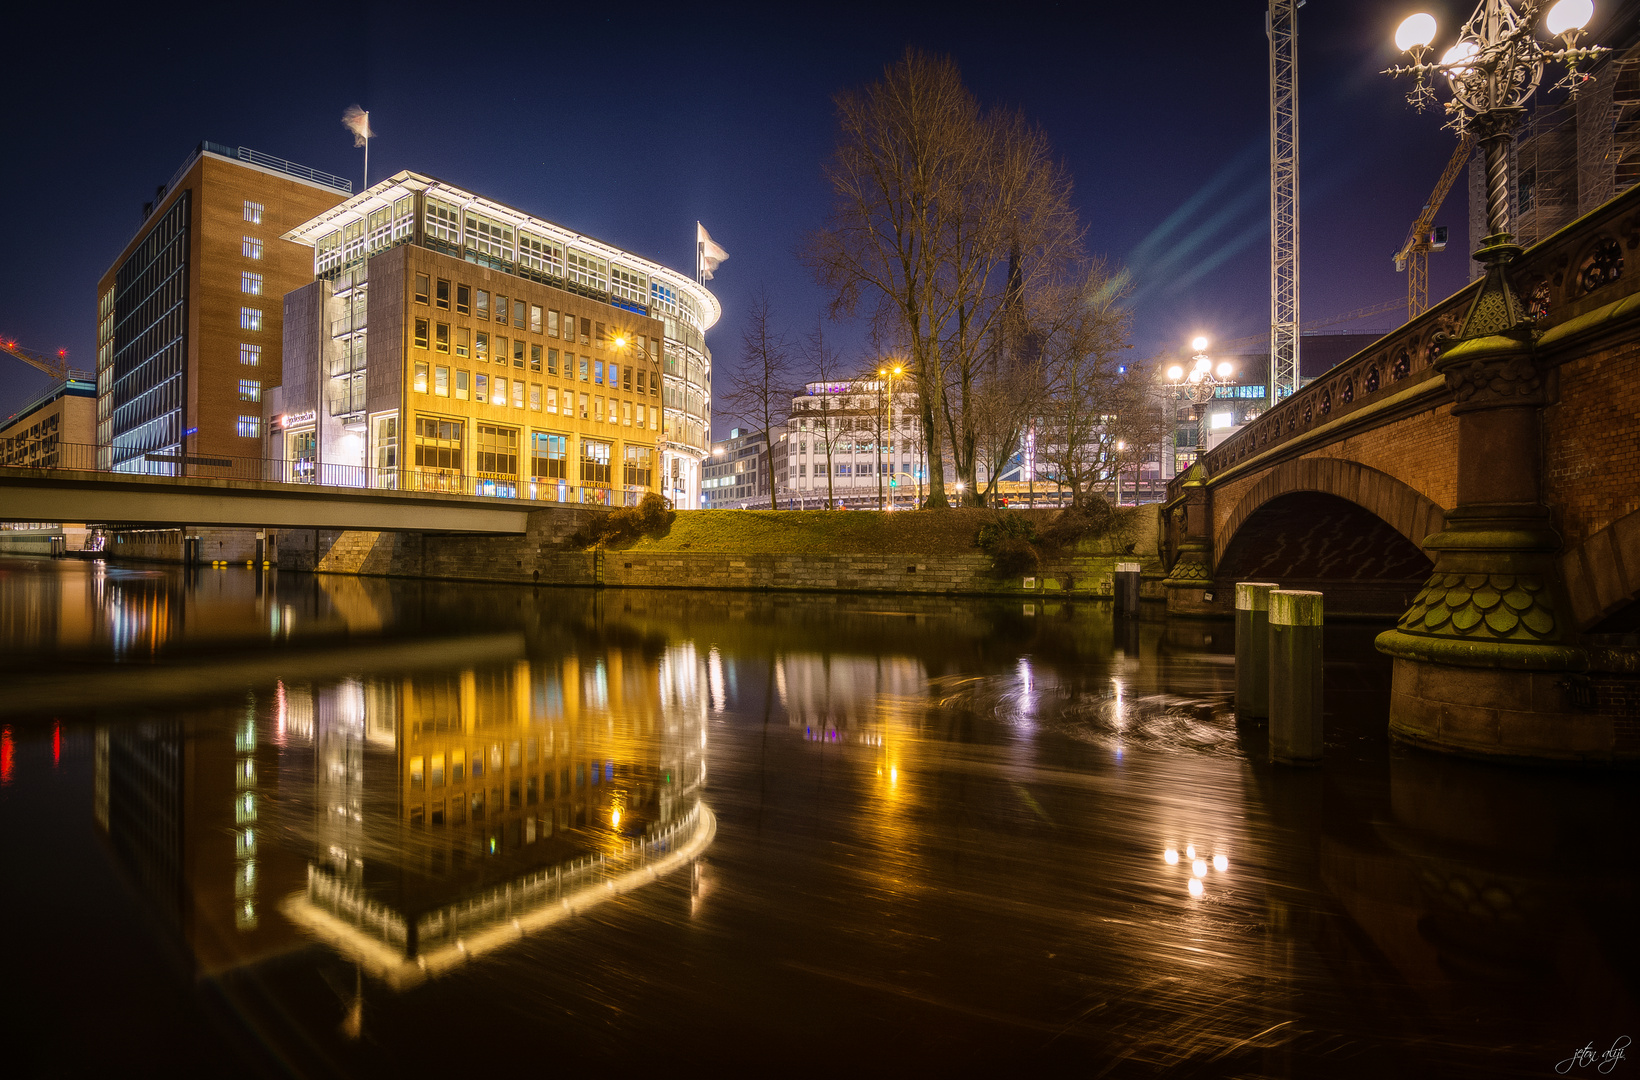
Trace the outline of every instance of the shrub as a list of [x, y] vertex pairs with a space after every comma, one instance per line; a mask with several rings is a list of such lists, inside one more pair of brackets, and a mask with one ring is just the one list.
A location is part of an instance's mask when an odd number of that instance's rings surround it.
[[585, 547], [598, 543], [613, 544], [630, 542], [645, 534], [658, 536], [667, 533], [676, 516], [669, 501], [653, 492], [646, 494], [636, 507], [625, 507], [597, 515], [572, 537], [572, 541], [579, 546]]
[[1013, 535], [1005, 538], [998, 543], [992, 553], [994, 570], [1003, 577], [1017, 577], [1034, 575], [1038, 568], [1040, 560], [1036, 549], [1031, 543], [1019, 536]]
[[1071, 547], [1086, 536], [1101, 535], [1110, 530], [1115, 514], [1109, 502], [1096, 495], [1086, 498], [1081, 504], [1063, 508], [1052, 520], [1045, 530], [1043, 540], [1053, 547]]

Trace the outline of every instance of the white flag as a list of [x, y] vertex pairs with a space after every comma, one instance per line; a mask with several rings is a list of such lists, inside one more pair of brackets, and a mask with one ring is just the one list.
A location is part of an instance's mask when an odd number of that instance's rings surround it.
[[344, 126], [354, 134], [356, 147], [366, 146], [366, 140], [374, 136], [369, 126], [369, 113], [357, 105], [351, 105], [345, 110], [342, 119]]
[[714, 272], [720, 263], [729, 258], [729, 253], [714, 242], [701, 224], [697, 221], [697, 242], [702, 278], [709, 280], [713, 278]]

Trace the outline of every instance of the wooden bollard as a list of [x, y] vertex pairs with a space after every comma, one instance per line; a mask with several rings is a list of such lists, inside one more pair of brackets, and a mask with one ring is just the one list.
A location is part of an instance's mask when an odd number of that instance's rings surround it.
[[1322, 652], [1323, 608], [1321, 592], [1275, 589], [1269, 593], [1269, 710], [1270, 760], [1281, 764], [1318, 765], [1322, 757]]
[[1269, 717], [1269, 636], [1268, 613], [1270, 591], [1280, 588], [1278, 584], [1265, 582], [1240, 582], [1235, 585], [1235, 611], [1234, 630], [1235, 652], [1235, 707], [1238, 718], [1249, 717]]
[[1140, 597], [1141, 564], [1136, 562], [1120, 562], [1115, 565], [1114, 584], [1116, 615], [1135, 617], [1139, 615]]

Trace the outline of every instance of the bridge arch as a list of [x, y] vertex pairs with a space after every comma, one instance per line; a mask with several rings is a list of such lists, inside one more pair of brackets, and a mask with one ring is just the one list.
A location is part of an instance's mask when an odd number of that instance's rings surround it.
[[1228, 548], [1244, 524], [1269, 502], [1287, 496], [1311, 491], [1336, 497], [1367, 510], [1421, 550], [1424, 539], [1445, 527], [1446, 511], [1412, 487], [1386, 473], [1344, 459], [1328, 458], [1304, 458], [1275, 464], [1238, 502], [1214, 535], [1214, 567], [1221, 565]]
[[1578, 630], [1601, 632], [1609, 628], [1605, 624], [1614, 623], [1631, 632], [1630, 624], [1640, 629], [1640, 615], [1636, 603], [1640, 598], [1640, 511], [1634, 511], [1601, 529], [1563, 556], [1562, 568]]

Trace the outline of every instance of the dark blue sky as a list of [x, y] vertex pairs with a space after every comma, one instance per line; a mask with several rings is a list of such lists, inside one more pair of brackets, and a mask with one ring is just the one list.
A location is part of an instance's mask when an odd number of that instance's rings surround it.
[[[141, 205], [201, 138], [242, 145], [356, 178], [362, 163], [338, 117], [354, 101], [373, 113], [372, 176], [407, 168], [433, 174], [690, 272], [696, 219], [733, 255], [713, 282], [726, 314], [709, 338], [720, 372], [738, 362], [740, 317], [760, 286], [796, 336], [812, 327], [826, 299], [792, 255], [802, 236], [820, 222], [829, 197], [820, 168], [833, 140], [832, 93], [871, 80], [909, 44], [953, 55], [982, 102], [1014, 104], [1045, 127], [1072, 173], [1091, 248], [1135, 274], [1135, 356], [1149, 355], [1202, 331], [1221, 339], [1263, 332], [1268, 320], [1267, 57], [1263, 6], [1243, 0], [1164, 4], [1055, 4], [1024, 1], [1000, 5], [530, 5], [521, 7], [291, 6], [274, 17], [229, 5], [197, 10], [124, 6], [62, 20], [61, 8], [41, 6], [12, 28], [11, 106], [1, 121], [9, 154], [0, 331], [38, 349], [67, 346], [76, 365], [94, 366], [95, 281], [137, 227]], [[1300, 11], [1302, 314], [1308, 320], [1405, 295], [1390, 259], [1454, 146], [1437, 117], [1406, 109], [1402, 86], [1376, 73], [1394, 60], [1391, 34], [1410, 6], [1374, 0], [1315, 0]], [[0, 357], [0, 417], [46, 387], [44, 375]], [[1462, 241], [1431, 259], [1432, 295], [1446, 295], [1466, 279]], [[1458, 240], [1466, 234], [1466, 196], [1461, 183], [1441, 216]], [[1448, 34], [1470, 5], [1428, 4]]]

